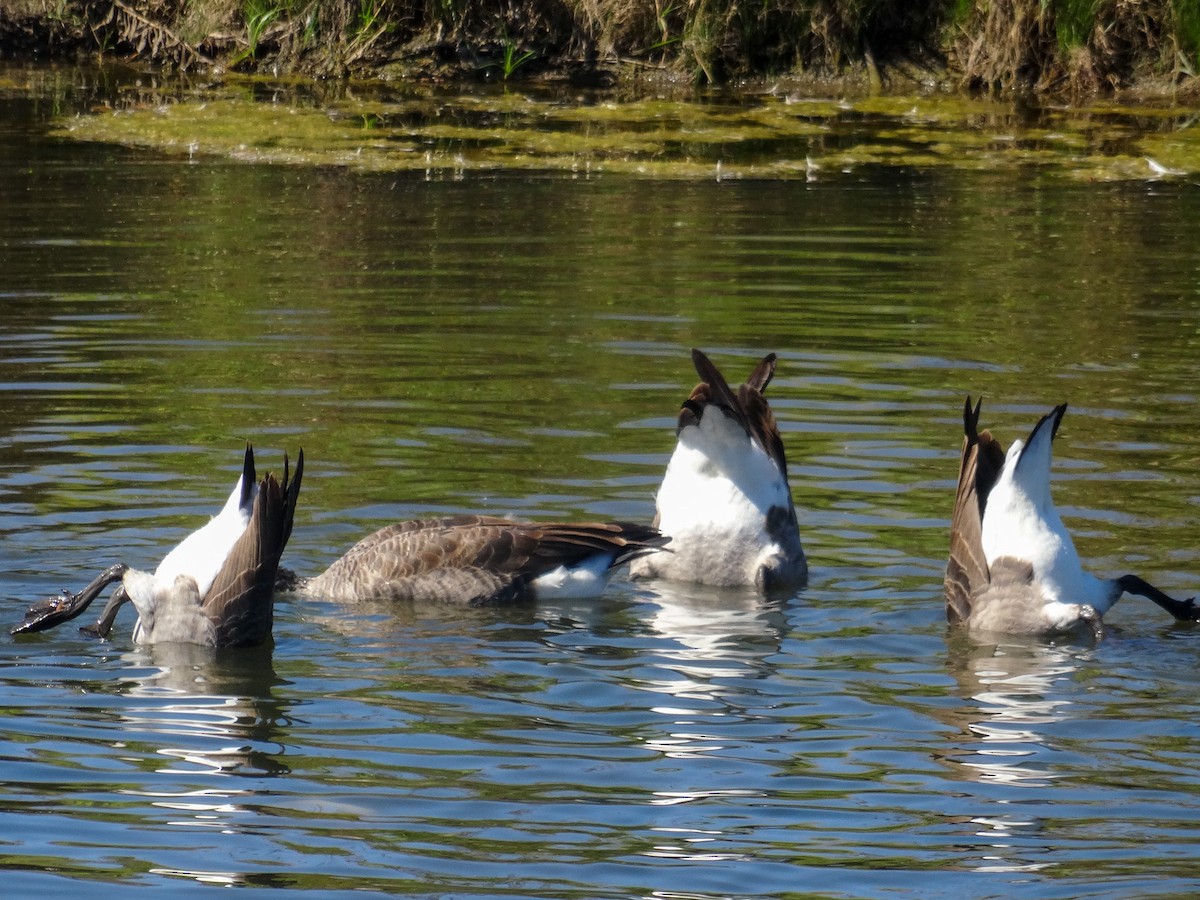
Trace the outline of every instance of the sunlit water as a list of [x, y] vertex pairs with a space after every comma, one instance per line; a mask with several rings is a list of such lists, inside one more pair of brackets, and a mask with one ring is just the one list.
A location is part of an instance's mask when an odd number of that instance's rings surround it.
[[219, 884], [314, 891], [510, 897], [773, 896], [1070, 897], [1185, 896], [1200, 891], [1200, 629], [1175, 626], [1153, 605], [1128, 597], [1109, 614], [1112, 632], [1102, 643], [978, 645], [946, 630], [940, 590], [965, 394], [984, 394], [984, 418], [1008, 443], [1057, 402], [1072, 404], [1057, 441], [1055, 496], [1092, 568], [1108, 575], [1134, 570], [1179, 596], [1197, 592], [1200, 190], [1188, 180], [1095, 185], [1032, 175], [866, 169], [804, 181], [719, 183], [466, 174], [461, 180], [193, 161], [47, 138], [54, 103], [16, 95], [0, 99], [0, 577], [10, 623], [30, 600], [80, 585], [113, 560], [147, 567], [223, 503], [250, 439], [265, 471], [303, 446], [308, 468], [286, 564], [311, 575], [374, 527], [425, 512], [470, 510], [527, 517], [650, 519], [677, 406], [694, 382], [687, 350], [700, 345], [739, 380], [768, 349], [781, 355], [770, 395], [784, 434], [812, 572], [810, 587], [788, 600], [619, 580], [601, 601], [472, 612], [280, 598], [273, 648], [215, 654], [188, 647], [134, 648], [125, 616], [108, 643], [84, 638], [73, 627], [0, 643], [4, 736], [0, 838], [6, 893], [110, 896], [117, 886], [177, 890]]

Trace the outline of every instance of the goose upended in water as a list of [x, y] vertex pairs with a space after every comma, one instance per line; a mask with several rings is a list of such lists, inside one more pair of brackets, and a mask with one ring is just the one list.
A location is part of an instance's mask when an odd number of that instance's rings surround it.
[[286, 454], [282, 483], [269, 473], [257, 482], [252, 446], [246, 446], [242, 473], [223, 509], [205, 525], [187, 537], [162, 560], [153, 574], [118, 564], [109, 568], [79, 593], [46, 600], [29, 608], [23, 622], [11, 630], [13, 634], [44, 630], [79, 616], [110, 583], [120, 582], [96, 624], [84, 629], [105, 638], [121, 606], [129, 600], [139, 613], [133, 636], [137, 643], [178, 642], [220, 647], [251, 646], [263, 643], [271, 635], [275, 584], [279, 561], [291, 533], [304, 464], [303, 451], [299, 453], [294, 477], [289, 479]]
[[682, 406], [677, 421], [677, 443], [656, 498], [655, 526], [671, 538], [670, 552], [636, 559], [630, 571], [636, 577], [724, 586], [755, 586], [762, 591], [802, 587], [808, 575], [789, 483], [783, 442], [764, 392], [775, 373], [776, 355], [767, 354], [735, 393], [703, 351], [692, 350], [693, 363], [701, 379]]
[[342, 601], [382, 599], [485, 605], [497, 605], [551, 597], [578, 598], [601, 593], [615, 567], [650, 554], [657, 554], [669, 540], [652, 527], [626, 523], [530, 523], [483, 515], [462, 515], [407, 521], [387, 526], [360, 541], [318, 577], [298, 580], [290, 587], [302, 593]]
[[1196, 621], [1200, 613], [1191, 599], [1179, 602], [1133, 574], [1106, 580], [1085, 572], [1069, 534], [1052, 502], [1050, 487], [1052, 443], [1067, 407], [1064, 403], [1040, 419], [1025, 442], [1016, 440], [1006, 453], [988, 430], [977, 430], [982, 400], [972, 408], [969, 396], [964, 407], [964, 438], [952, 525], [950, 554], [944, 582], [948, 621], [978, 632], [1049, 635], [1089, 628], [1098, 638], [1103, 632], [1102, 617], [1125, 591], [1149, 598], [1179, 620]]

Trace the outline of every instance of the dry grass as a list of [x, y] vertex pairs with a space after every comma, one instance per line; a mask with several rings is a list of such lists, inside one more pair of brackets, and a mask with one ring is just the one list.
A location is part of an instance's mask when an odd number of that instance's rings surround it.
[[1051, 91], [1078, 94], [1121, 88], [1138, 78], [1167, 74], [1190, 75], [1196, 59], [1197, 41], [1188, 35], [1200, 36], [1200, 6], [1189, 0], [995, 0], [970, 4], [951, 45], [954, 62], [968, 84], [994, 91], [1014, 90]]
[[398, 65], [434, 77], [516, 78], [547, 72], [602, 72], [630, 62], [683, 74], [703, 83], [794, 73], [884, 72], [913, 60], [946, 60], [966, 85], [986, 90], [1091, 91], [1119, 88], [1140, 76], [1191, 77], [1200, 47], [1200, 2], [1190, 0], [757, 0], [406, 0], [2, 0], [0, 40], [6, 40], [5, 22], [22, 21], [27, 42], [39, 39], [29, 22], [54, 22], [80, 46], [184, 68], [229, 67], [334, 76]]

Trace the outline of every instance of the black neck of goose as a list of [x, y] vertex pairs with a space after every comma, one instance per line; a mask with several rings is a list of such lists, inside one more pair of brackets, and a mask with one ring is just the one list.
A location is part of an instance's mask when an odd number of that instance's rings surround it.
[[1116, 580], [1123, 591], [1140, 596], [1146, 597], [1174, 616], [1177, 621], [1200, 621], [1200, 608], [1196, 607], [1193, 597], [1183, 601], [1174, 599], [1136, 575], [1128, 574]]

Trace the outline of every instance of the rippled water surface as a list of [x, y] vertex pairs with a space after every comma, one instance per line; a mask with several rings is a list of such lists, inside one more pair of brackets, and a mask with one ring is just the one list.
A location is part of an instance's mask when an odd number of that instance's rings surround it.
[[1200, 190], [1190, 179], [1093, 184], [1033, 173], [866, 167], [807, 180], [727, 182], [464, 173], [452, 177], [226, 163], [60, 140], [50, 126], [96, 100], [9, 90], [0, 100], [0, 583], [11, 623], [30, 600], [80, 585], [116, 559], [147, 568], [222, 504], [250, 439], [264, 470], [304, 447], [308, 469], [286, 565], [312, 575], [372, 528], [429, 511], [476, 511], [525, 517], [650, 519], [678, 404], [695, 381], [687, 351], [697, 345], [739, 380], [768, 349], [781, 355], [770, 395], [785, 438], [812, 576], [809, 587], [789, 599], [617, 580], [602, 600], [483, 612], [279, 599], [273, 648], [231, 652], [131, 644], [132, 617], [121, 617], [110, 642], [88, 640], [73, 627], [0, 642], [0, 707], [4, 728], [0, 845], [6, 892], [110, 896], [117, 887], [184, 890], [218, 884], [312, 892], [525, 897], [1076, 897], [1193, 896], [1200, 888], [1200, 629], [1174, 625], [1150, 603], [1127, 597], [1111, 613], [1103, 642], [976, 644], [946, 630], [940, 589], [966, 393], [985, 395], [984, 418], [1008, 442], [1059, 401], [1072, 404], [1056, 442], [1055, 497], [1092, 569], [1108, 576], [1133, 570], [1179, 596], [1197, 592]]

